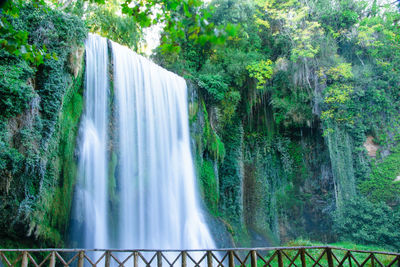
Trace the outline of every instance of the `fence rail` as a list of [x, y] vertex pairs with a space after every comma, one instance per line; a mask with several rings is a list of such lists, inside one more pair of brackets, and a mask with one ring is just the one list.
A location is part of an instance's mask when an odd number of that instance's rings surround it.
[[299, 266], [303, 267], [310, 266], [330, 267], [337, 266], [393, 266], [400, 267], [400, 253], [376, 251], [353, 250], [329, 246], [309, 246], [307, 247], [284, 247], [219, 249], [207, 250], [136, 250], [114, 249], [110, 250], [100, 249], [0, 249], [0, 266], [15, 266], [22, 267], [33, 266], [37, 267], [46, 266], [52, 267], [59, 266], [103, 266], [107, 267], [114, 266], [127, 266], [132, 267], [148, 266], [167, 267], [178, 266], [187, 267], [191, 266], [212, 267], [226, 266], [231, 267], [241, 266], [246, 267], [269, 266], [267, 267]]

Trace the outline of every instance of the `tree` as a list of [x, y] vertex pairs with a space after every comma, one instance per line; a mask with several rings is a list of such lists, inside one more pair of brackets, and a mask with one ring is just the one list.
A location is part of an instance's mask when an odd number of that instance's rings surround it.
[[[0, 48], [4, 49], [13, 54], [19, 56], [32, 63], [38, 65], [42, 64], [44, 59], [54, 58], [55, 59], [57, 58], [55, 54], [47, 53], [47, 48], [44, 46], [40, 48], [33, 44], [28, 44], [28, 40], [29, 32], [22, 30], [17, 30], [11, 22], [13, 18], [17, 18], [23, 1], [19, 0], [9, 0], [1, 5], [0, 12]], [[33, 0], [32, 2], [36, 8], [43, 9], [47, 8], [43, 0]]]
[[179, 53], [181, 49], [179, 40], [184, 39], [192, 40], [195, 44], [206, 45], [207, 43], [220, 44], [224, 42], [228, 36], [233, 36], [236, 32], [236, 27], [231, 24], [217, 26], [209, 20], [212, 14], [212, 8], [208, 8], [202, 0], [146, 0], [141, 0], [137, 2], [131, 8], [132, 0], [126, 0], [122, 7], [122, 13], [131, 16], [140, 28], [146, 28], [156, 24], [163, 24], [163, 33], [161, 41], [161, 51], [166, 52]]
[[340, 239], [352, 242], [369, 245], [373, 244], [375, 245], [388, 247], [392, 249], [400, 247], [400, 234], [398, 230], [400, 226], [400, 222], [399, 220], [400, 213], [392, 209], [383, 202], [374, 203], [369, 202], [366, 198], [360, 197], [347, 201], [342, 210], [335, 213], [334, 220], [334, 229]]

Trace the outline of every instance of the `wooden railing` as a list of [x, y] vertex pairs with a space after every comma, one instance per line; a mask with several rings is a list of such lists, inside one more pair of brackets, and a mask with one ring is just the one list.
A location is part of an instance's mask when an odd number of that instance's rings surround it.
[[275, 266], [279, 267], [288, 266], [318, 266], [322, 267], [345, 266], [400, 266], [400, 253], [395, 253], [379, 251], [372, 251], [352, 250], [328, 246], [312, 246], [310, 247], [278, 247], [245, 249], [241, 248], [205, 250], [127, 250], [75, 249], [0, 249], [0, 266], [19, 266], [23, 267], [32, 266], [38, 267], [43, 266], [53, 267], [58, 266], [76, 266], [80, 267], [87, 266], [131, 266], [135, 267], [144, 266], [180, 266], [184, 267], [193, 266], [227, 266], [232, 267], [241, 266], [245, 267], [268, 266]]

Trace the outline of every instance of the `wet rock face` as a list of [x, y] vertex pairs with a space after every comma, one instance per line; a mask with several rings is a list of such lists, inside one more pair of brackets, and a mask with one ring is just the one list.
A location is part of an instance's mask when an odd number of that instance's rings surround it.
[[373, 141], [374, 137], [372, 136], [367, 136], [367, 138], [365, 142], [364, 141], [364, 146], [367, 150], [370, 157], [376, 157], [376, 154], [379, 148], [379, 145], [378, 145]]
[[68, 67], [69, 67], [72, 74], [73, 74], [74, 78], [77, 78], [78, 75], [81, 71], [83, 65], [80, 63], [82, 63], [82, 59], [85, 51], [83, 46], [76, 46], [74, 48], [69, 55], [68, 63]]

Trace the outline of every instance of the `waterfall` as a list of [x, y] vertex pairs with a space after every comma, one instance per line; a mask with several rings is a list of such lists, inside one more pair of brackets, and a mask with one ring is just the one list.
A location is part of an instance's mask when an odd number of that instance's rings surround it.
[[85, 44], [86, 48], [86, 64], [85, 87], [85, 109], [81, 124], [79, 148], [80, 153], [78, 169], [78, 180], [75, 197], [75, 207], [76, 217], [82, 222], [84, 231], [84, 246], [89, 248], [98, 247], [106, 248], [108, 244], [107, 214], [107, 206], [108, 198], [107, 189], [108, 185], [107, 168], [107, 155], [106, 146], [107, 142], [108, 94], [108, 51], [107, 40], [96, 35], [89, 34]]
[[196, 185], [192, 155], [190, 149], [190, 142], [188, 120], [187, 89], [184, 79], [158, 66], [145, 58], [138, 55], [129, 49], [116, 43], [112, 43], [112, 50], [114, 65], [114, 83], [116, 95], [121, 167], [120, 171], [121, 199], [119, 222], [119, 229], [120, 245], [125, 248], [134, 246], [142, 248], [174, 248], [178, 249], [201, 248], [211, 248], [215, 247], [210, 234], [202, 216], [197, 198]]
[[[126, 47], [111, 42], [113, 70], [113, 87], [108, 97], [107, 74], [108, 67], [107, 40], [90, 34], [86, 46], [86, 90], [85, 97], [86, 109], [81, 127], [80, 158], [79, 170], [80, 178], [76, 195], [81, 195], [82, 205], [75, 205], [77, 210], [84, 214], [85, 228], [90, 230], [86, 236], [85, 246], [100, 248], [113, 247], [127, 249], [189, 249], [204, 248], [208, 249], [216, 247], [203, 216], [197, 191], [197, 185], [191, 151], [188, 118], [187, 89], [185, 80], [175, 74], [164, 69]], [[107, 187], [108, 172], [107, 139], [115, 138], [113, 149], [117, 156], [117, 168], [115, 173], [117, 201], [112, 210], [117, 219], [115, 223], [110, 223], [110, 202], [108, 198]], [[107, 118], [114, 118], [113, 126], [107, 134]], [[115, 105], [109, 112], [113, 114], [108, 116], [107, 107], [111, 102]]]

